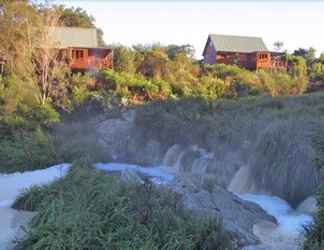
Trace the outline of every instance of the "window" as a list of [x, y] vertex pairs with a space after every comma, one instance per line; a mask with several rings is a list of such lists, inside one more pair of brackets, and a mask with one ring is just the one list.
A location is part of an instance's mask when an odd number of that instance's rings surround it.
[[75, 59], [80, 59], [84, 57], [84, 51], [82, 50], [72, 50], [72, 58]]
[[259, 59], [267, 59], [268, 57], [268, 55], [266, 54], [260, 54], [259, 57]]

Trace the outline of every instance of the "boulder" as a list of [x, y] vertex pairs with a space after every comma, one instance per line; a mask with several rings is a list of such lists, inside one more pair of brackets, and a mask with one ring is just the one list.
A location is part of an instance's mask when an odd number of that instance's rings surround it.
[[241, 199], [221, 186], [215, 185], [212, 190], [205, 190], [200, 187], [189, 178], [177, 178], [172, 188], [175, 191], [183, 195], [184, 203], [185, 207], [198, 214], [206, 216], [206, 215], [218, 217], [222, 219], [225, 229], [231, 236], [237, 247], [242, 247], [248, 245], [254, 245], [260, 243], [259, 238], [254, 234], [253, 229], [254, 225], [263, 222], [267, 222], [276, 224], [275, 218], [267, 214], [262, 208], [255, 204]]

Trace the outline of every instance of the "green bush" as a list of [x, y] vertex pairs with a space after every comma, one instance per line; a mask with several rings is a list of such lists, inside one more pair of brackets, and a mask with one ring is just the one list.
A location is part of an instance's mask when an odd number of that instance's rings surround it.
[[230, 241], [219, 220], [202, 217], [195, 217], [183, 208], [181, 198], [176, 194], [162, 187], [157, 188], [148, 182], [136, 185], [124, 183], [117, 177], [107, 176], [102, 173], [86, 167], [74, 167], [67, 177], [47, 187], [35, 187], [28, 191], [16, 201], [14, 208], [32, 209], [39, 212], [33, 221], [25, 239], [19, 242], [17, 249], [80, 249], [213, 249], [218, 250], [232, 249]]
[[96, 91], [91, 91], [91, 87], [94, 88], [95, 82], [95, 77], [87, 74], [85, 75], [78, 74], [74, 74], [71, 78], [71, 87], [70, 85], [71, 91], [71, 96], [70, 98], [72, 106], [71, 108], [73, 109], [80, 106], [93, 97], [97, 95]]
[[307, 87], [307, 79], [301, 76], [299, 77], [294, 77], [284, 72], [278, 71], [267, 71], [261, 70], [256, 73], [259, 79], [260, 88], [266, 93], [272, 96], [293, 95], [298, 95], [304, 93]]
[[317, 200], [318, 210], [315, 217], [314, 222], [312, 225], [307, 227], [306, 230], [306, 239], [304, 243], [304, 250], [320, 250], [324, 249], [324, 186], [322, 186], [319, 190], [317, 194]]
[[37, 129], [33, 132], [29, 132], [25, 130], [20, 130], [15, 132], [13, 136], [6, 137], [0, 140], [0, 172], [7, 172], [24, 171], [47, 167], [47, 166], [55, 164], [57, 160], [57, 157], [54, 144], [50, 136], [46, 134], [40, 129]]
[[132, 74], [124, 72], [119, 73], [112, 70], [106, 70], [101, 73], [106, 82], [107, 88], [113, 89], [121, 98], [125, 98], [127, 102], [131, 103], [135, 101], [139, 101], [139, 102], [152, 100], [155, 99], [164, 99], [170, 96], [171, 92], [171, 88], [169, 84], [162, 80], [148, 80], [144, 78], [141, 74]]

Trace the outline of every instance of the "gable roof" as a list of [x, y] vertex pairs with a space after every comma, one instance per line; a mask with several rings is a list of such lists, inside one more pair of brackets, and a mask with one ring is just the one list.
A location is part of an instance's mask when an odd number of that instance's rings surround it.
[[67, 27], [50, 27], [50, 32], [53, 37], [53, 39], [59, 48], [76, 47], [83, 47], [94, 48], [98, 47], [97, 35], [97, 31], [96, 28], [89, 28]]
[[268, 51], [268, 50], [265, 44], [262, 39], [263, 38], [258, 37], [240, 36], [224, 35], [214, 34], [210, 34], [208, 40], [210, 39], [216, 51], [233, 52], [244, 52], [246, 53], [260, 51]]

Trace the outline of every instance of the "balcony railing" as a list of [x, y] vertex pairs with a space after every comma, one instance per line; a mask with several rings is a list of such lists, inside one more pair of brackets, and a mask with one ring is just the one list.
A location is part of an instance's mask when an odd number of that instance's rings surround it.
[[90, 58], [90, 57], [88, 58], [76, 59], [72, 59], [71, 66], [72, 68], [81, 69], [103, 69], [108, 68], [112, 65], [109, 62], [109, 60], [105, 58], [104, 59], [100, 58]]

